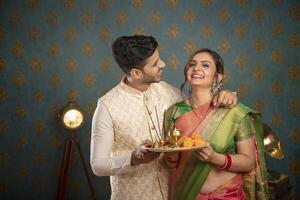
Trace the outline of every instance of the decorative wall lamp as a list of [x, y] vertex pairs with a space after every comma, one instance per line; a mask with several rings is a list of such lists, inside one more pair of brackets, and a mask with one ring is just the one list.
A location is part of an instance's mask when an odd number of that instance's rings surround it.
[[89, 172], [86, 164], [84, 158], [83, 154], [81, 150], [78, 137], [76, 135], [76, 130], [82, 127], [84, 120], [84, 115], [80, 108], [73, 102], [69, 102], [63, 109], [61, 113], [59, 113], [60, 122], [62, 123], [63, 127], [69, 131], [70, 135], [66, 140], [65, 143], [63, 156], [62, 163], [60, 171], [59, 185], [58, 187], [57, 200], [66, 200], [67, 182], [69, 170], [72, 159], [74, 146], [76, 147], [80, 156], [81, 163], [82, 163], [85, 175], [87, 179], [92, 198], [94, 200], [96, 200], [96, 198]]

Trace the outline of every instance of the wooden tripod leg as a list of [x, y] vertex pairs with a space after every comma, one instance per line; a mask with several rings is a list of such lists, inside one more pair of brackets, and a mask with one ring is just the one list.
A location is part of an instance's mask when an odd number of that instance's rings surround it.
[[72, 139], [68, 138], [65, 142], [65, 144], [63, 158], [61, 167], [60, 172], [59, 184], [57, 196], [57, 200], [65, 200], [66, 198], [66, 191], [68, 174], [72, 156], [73, 143]]
[[81, 162], [83, 166], [84, 170], [88, 183], [91, 194], [93, 200], [96, 200], [96, 196], [93, 188], [92, 183], [88, 169], [84, 159], [83, 153], [82, 153], [78, 139], [72, 138], [75, 140], [78, 151], [80, 156]]

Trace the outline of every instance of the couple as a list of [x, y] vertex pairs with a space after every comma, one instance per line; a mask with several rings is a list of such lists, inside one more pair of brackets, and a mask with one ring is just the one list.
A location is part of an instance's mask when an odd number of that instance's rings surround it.
[[[164, 199], [243, 199], [244, 195], [250, 199], [263, 199], [267, 196], [266, 185], [266, 172], [262, 148], [261, 123], [259, 114], [241, 104], [236, 105], [236, 96], [229, 91], [222, 91], [218, 92], [224, 70], [222, 59], [214, 52], [208, 49], [199, 50], [191, 56], [185, 68], [186, 82], [191, 86], [191, 94], [187, 97], [183, 97], [177, 89], [160, 80], [165, 63], [159, 57], [157, 40], [150, 36], [130, 36], [118, 38], [112, 45], [114, 58], [126, 75], [118, 85], [98, 100], [92, 123], [91, 148], [91, 164], [93, 172], [98, 176], [110, 176], [111, 188], [111, 199], [151, 199], [155, 200]], [[155, 129], [162, 129], [162, 123], [165, 116], [165, 126], [172, 124], [188, 135], [197, 132], [209, 142], [210, 146], [196, 152], [159, 154], [147, 151], [142, 153], [139, 146], [146, 140], [155, 138]], [[217, 108], [222, 105], [228, 108]], [[231, 110], [230, 106], [234, 106]]]

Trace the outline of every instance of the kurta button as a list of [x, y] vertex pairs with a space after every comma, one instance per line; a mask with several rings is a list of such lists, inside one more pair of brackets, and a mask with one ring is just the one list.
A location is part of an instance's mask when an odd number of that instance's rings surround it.
[[150, 128], [153, 130], [155, 130], [155, 127], [153, 126]]

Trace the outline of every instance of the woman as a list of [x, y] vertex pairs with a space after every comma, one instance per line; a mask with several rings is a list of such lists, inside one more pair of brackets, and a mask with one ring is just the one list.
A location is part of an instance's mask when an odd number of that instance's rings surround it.
[[211, 101], [220, 88], [224, 72], [224, 64], [222, 58], [215, 52], [209, 49], [200, 49], [191, 55], [184, 69], [185, 81], [181, 88], [183, 88], [187, 82], [191, 89], [189, 97], [183, 101], [177, 103], [170, 107], [166, 113], [164, 126], [166, 132], [171, 131], [174, 127], [181, 130], [184, 135], [200, 134], [210, 145], [195, 152], [182, 152], [179, 154], [165, 154], [164, 159], [167, 165], [174, 168], [170, 181], [170, 199], [185, 199], [190, 200], [199, 199], [268, 199], [266, 169], [263, 152], [262, 131], [262, 124], [260, 114], [240, 103], [232, 108], [212, 108]]

